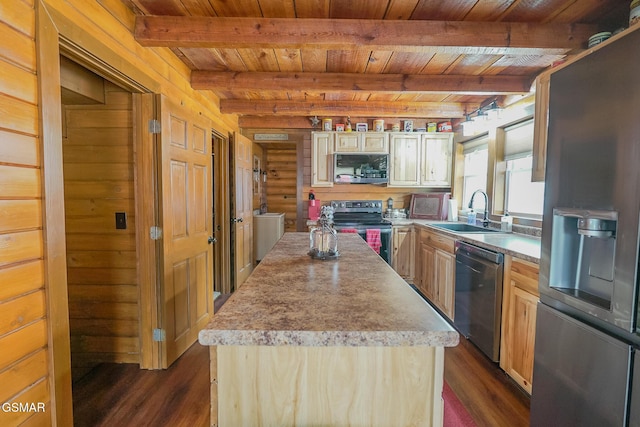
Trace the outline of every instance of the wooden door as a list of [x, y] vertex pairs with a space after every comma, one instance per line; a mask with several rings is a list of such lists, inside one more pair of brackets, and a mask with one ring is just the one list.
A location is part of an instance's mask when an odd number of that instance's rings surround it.
[[420, 276], [421, 284], [420, 289], [427, 298], [433, 302], [435, 302], [435, 297], [436, 293], [435, 286], [435, 249], [432, 247], [425, 244], [421, 244], [421, 278]]
[[196, 341], [199, 330], [204, 327], [213, 311], [213, 250], [207, 239], [212, 235], [211, 214], [212, 210], [211, 127], [209, 120], [185, 107], [173, 104], [164, 97], [160, 97], [161, 132], [159, 153], [159, 193], [160, 197], [163, 257], [161, 263], [161, 278], [160, 293], [163, 302], [160, 323], [165, 332], [165, 344], [162, 351], [163, 367], [167, 367]]
[[234, 142], [234, 166], [235, 210], [233, 219], [235, 231], [235, 288], [237, 289], [246, 279], [251, 273], [253, 266], [253, 219], [252, 212], [253, 208], [252, 203], [253, 190], [252, 173], [252, 144], [250, 140], [242, 135], [236, 135]]
[[421, 173], [421, 183], [423, 186], [436, 187], [450, 187], [452, 176], [452, 160], [453, 138], [453, 134], [447, 134], [443, 135], [423, 135], [422, 148], [422, 159], [423, 165]]

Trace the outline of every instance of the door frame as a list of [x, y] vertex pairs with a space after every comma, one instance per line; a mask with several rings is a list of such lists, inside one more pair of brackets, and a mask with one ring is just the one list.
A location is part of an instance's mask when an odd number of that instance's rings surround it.
[[[214, 130], [212, 133], [212, 147], [213, 159], [212, 164], [213, 170], [214, 214], [213, 235], [218, 239], [214, 246], [214, 290], [216, 286], [219, 292], [226, 294], [231, 293], [231, 252], [227, 250], [230, 246], [230, 186], [229, 137], [225, 137], [220, 133]], [[216, 229], [220, 226], [220, 230]]]
[[[152, 330], [156, 327], [158, 302], [155, 275], [156, 256], [154, 251], [141, 250], [156, 246], [156, 242], [151, 240], [145, 224], [155, 224], [156, 217], [155, 206], [144, 206], [145, 195], [155, 194], [155, 180], [139, 173], [155, 167], [153, 153], [153, 134], [149, 133], [143, 115], [155, 113], [155, 106], [145, 101], [145, 96], [135, 96], [136, 94], [159, 93], [161, 88], [157, 82], [107, 47], [102, 42], [83, 31], [78, 25], [45, 4], [44, 0], [38, 0], [36, 7], [36, 50], [39, 97], [41, 168], [42, 183], [45, 280], [47, 318], [51, 421], [52, 425], [73, 425], [70, 337], [68, 299], [62, 144], [62, 115], [60, 85], [60, 66], [59, 55], [63, 52], [76, 62], [134, 93], [134, 110], [137, 120], [134, 125], [134, 149], [136, 153], [136, 176], [147, 179], [137, 179], [135, 192], [136, 216], [140, 224], [137, 228], [136, 245], [141, 262], [138, 268], [140, 316], [140, 367], [152, 369], [158, 368], [160, 359], [159, 344], [153, 341]], [[118, 64], [117, 68], [109, 64]]]

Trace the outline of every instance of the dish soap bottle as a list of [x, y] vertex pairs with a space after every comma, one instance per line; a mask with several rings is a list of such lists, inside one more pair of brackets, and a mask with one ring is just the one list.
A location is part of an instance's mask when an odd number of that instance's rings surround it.
[[476, 225], [476, 212], [471, 209], [470, 209], [467, 214], [467, 223], [471, 225]]
[[505, 211], [505, 213], [501, 218], [501, 231], [508, 232], [512, 232], [512, 229], [513, 217], [509, 216], [508, 212]]

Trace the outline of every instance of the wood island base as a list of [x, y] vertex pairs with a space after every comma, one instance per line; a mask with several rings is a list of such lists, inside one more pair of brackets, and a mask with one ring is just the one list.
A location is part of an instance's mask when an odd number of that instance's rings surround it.
[[442, 396], [444, 348], [421, 346], [395, 347], [372, 346], [362, 347], [244, 346], [212, 346], [210, 350], [211, 370], [211, 425], [220, 427], [243, 426], [442, 426], [443, 404]]

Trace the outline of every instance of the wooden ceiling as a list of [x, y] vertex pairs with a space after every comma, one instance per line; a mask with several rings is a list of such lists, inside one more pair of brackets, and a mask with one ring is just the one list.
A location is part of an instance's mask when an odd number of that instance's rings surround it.
[[284, 120], [313, 116], [460, 118], [483, 103], [494, 99], [503, 100], [505, 95], [528, 93], [535, 76], [551, 64], [586, 48], [588, 37], [600, 31], [613, 31], [628, 21], [629, 1], [613, 0], [121, 0], [137, 14], [135, 36], [143, 46], [170, 47], [192, 70], [192, 87], [213, 91], [221, 98], [221, 112], [239, 114], [243, 123], [266, 123], [266, 118]]

